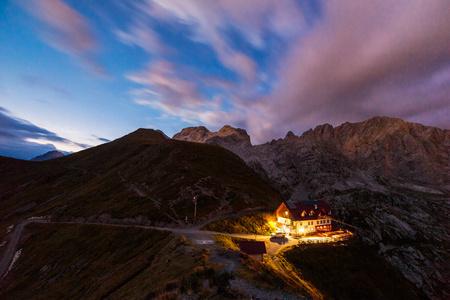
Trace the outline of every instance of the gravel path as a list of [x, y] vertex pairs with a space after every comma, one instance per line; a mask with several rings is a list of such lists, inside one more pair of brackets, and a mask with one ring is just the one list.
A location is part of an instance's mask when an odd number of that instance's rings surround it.
[[34, 221], [30, 220], [27, 220], [22, 222], [17, 225], [12, 233], [9, 243], [7, 245], [2, 257], [1, 256], [0, 263], [0, 278], [2, 278], [4, 274], [5, 274], [11, 263], [15, 253], [17, 249], [16, 249], [22, 232], [24, 227], [28, 224]]
[[[276, 255], [281, 248], [297, 244], [298, 240], [291, 238], [286, 238], [282, 239], [265, 236], [249, 234], [231, 234], [209, 231], [199, 230], [205, 224], [199, 224], [195, 226], [190, 226], [174, 228], [166, 227], [142, 226], [81, 222], [81, 224], [86, 224], [121, 227], [133, 227], [169, 231], [175, 234], [184, 236], [200, 247], [209, 248], [211, 252], [211, 261], [223, 264], [228, 271], [236, 272], [239, 265], [239, 253], [235, 251], [231, 251], [224, 255], [223, 250], [216, 247], [213, 241], [215, 235], [219, 234], [242, 238], [253, 239], [266, 242], [266, 248], [269, 255]], [[247, 297], [255, 299], [305, 299], [298, 296], [278, 291], [268, 290], [256, 287], [244, 279], [240, 278], [236, 278], [230, 281], [232, 289], [238, 290], [244, 292]], [[3, 256], [0, 261], [0, 279], [7, 270], [12, 260], [18, 244], [23, 228], [30, 223], [35, 222], [39, 223], [62, 224], [80, 224], [80, 222], [50, 222], [42, 220], [25, 220], [18, 224], [14, 230]]]

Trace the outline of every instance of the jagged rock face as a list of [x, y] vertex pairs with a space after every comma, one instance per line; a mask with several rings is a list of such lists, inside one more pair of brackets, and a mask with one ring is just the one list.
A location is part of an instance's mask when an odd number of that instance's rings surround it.
[[301, 138], [331, 143], [337, 147], [341, 152], [359, 168], [377, 175], [395, 178], [399, 178], [419, 184], [444, 187], [450, 190], [450, 167], [449, 163], [450, 141], [450, 131], [415, 123], [409, 123], [400, 119], [383, 117], [376, 117], [360, 123], [346, 123], [335, 128], [327, 124], [319, 126], [303, 134]]
[[60, 157], [64, 156], [64, 154], [58, 151], [54, 150], [55, 151], [50, 151], [42, 155], [32, 158], [31, 161], [43, 161]]
[[173, 139], [202, 143], [204, 143], [207, 139], [211, 137], [212, 133], [206, 127], [202, 126], [197, 126], [199, 127], [189, 127], [182, 129], [182, 131], [178, 133], [173, 136]]
[[211, 132], [204, 126], [184, 128], [181, 132], [174, 135], [173, 138], [179, 140], [216, 145], [221, 146], [236, 153], [237, 154], [246, 152], [252, 146], [251, 144], [250, 137], [245, 130], [238, 128], [234, 128], [228, 125], [226, 125], [217, 132]]
[[[430, 298], [439, 299], [449, 294], [450, 278], [450, 255], [448, 250], [450, 226], [446, 217], [450, 214], [450, 168], [449, 164], [450, 142], [450, 131], [408, 122], [394, 118], [376, 117], [360, 123], [346, 123], [334, 128], [328, 124], [318, 126], [299, 137], [289, 131], [284, 139], [273, 140], [269, 143], [253, 146], [249, 143], [244, 143], [213, 133], [214, 139], [205, 127], [207, 138], [203, 140], [198, 138], [194, 141], [213, 143], [233, 151], [286, 198], [296, 195], [299, 189], [306, 190], [309, 197], [327, 200], [342, 220], [358, 226], [361, 238], [378, 249], [380, 255], [402, 272], [404, 276], [425, 292]], [[184, 138], [190, 141], [189, 132], [183, 130], [177, 137], [184, 131]], [[249, 136], [244, 132], [239, 136]]]

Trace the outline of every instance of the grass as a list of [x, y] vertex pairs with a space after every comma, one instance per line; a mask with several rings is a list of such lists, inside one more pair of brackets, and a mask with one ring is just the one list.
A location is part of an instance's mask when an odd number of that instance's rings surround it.
[[[197, 250], [184, 238], [174, 236], [168, 232], [129, 227], [118, 227], [95, 225], [82, 225], [42, 224], [34, 223], [27, 226], [23, 236], [27, 237], [22, 247], [22, 254], [14, 267], [7, 277], [0, 282], [0, 299], [101, 299], [107, 297], [114, 299], [136, 299], [155, 298], [166, 293], [178, 294], [190, 292], [185, 279], [193, 277], [200, 279], [212, 279], [220, 273], [218, 266], [209, 262], [209, 253], [205, 250]], [[207, 274], [202, 271], [208, 269], [214, 269]]]
[[308, 283], [301, 280], [291, 274], [279, 269], [270, 258], [266, 258], [265, 263], [259, 261], [250, 256], [243, 254], [240, 260], [241, 265], [238, 270], [237, 275], [260, 287], [270, 290], [277, 290], [300, 295], [308, 295], [315, 299], [320, 299], [321, 295], [312, 287]]
[[[321, 297], [320, 293], [310, 284], [299, 278], [292, 269], [284, 267], [284, 271], [281, 271], [278, 266], [276, 266], [270, 257], [266, 256], [264, 263], [257, 260], [252, 257], [242, 253], [239, 260], [240, 264], [236, 275], [243, 278], [257, 286], [263, 288], [270, 290], [278, 290], [295, 294], [304, 295], [308, 295], [315, 299], [320, 299]], [[239, 251], [239, 242], [248, 240], [250, 239], [239, 238], [222, 235], [215, 235], [214, 237], [216, 242], [223, 248], [230, 251]]]
[[228, 233], [250, 234], [265, 235], [269, 235], [274, 232], [275, 232], [277, 228], [274, 224], [275, 219], [272, 214], [266, 213], [257, 214], [246, 216], [236, 217], [228, 219], [221, 220], [207, 224], [201, 229], [207, 230]]
[[217, 243], [223, 248], [227, 250], [231, 250], [238, 251], [240, 250], [239, 246], [239, 242], [244, 241], [248, 241], [249, 239], [240, 238], [227, 236], [225, 235], [215, 235], [214, 238], [215, 242]]
[[423, 297], [414, 286], [401, 276], [399, 272], [379, 257], [373, 249], [357, 240], [351, 240], [344, 243], [328, 244], [300, 245], [284, 250], [281, 254], [288, 262], [294, 266], [300, 276], [311, 283], [328, 299], [419, 299]]

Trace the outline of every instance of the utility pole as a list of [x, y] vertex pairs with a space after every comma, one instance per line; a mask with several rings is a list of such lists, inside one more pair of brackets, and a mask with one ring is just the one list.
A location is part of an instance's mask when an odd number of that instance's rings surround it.
[[197, 201], [197, 196], [194, 196], [193, 198], [193, 202], [195, 206], [194, 213], [194, 223], [196, 223], [196, 217]]

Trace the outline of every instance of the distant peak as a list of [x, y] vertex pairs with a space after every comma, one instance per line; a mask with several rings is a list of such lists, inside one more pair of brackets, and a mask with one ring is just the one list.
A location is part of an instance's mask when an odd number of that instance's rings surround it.
[[292, 131], [290, 131], [286, 134], [285, 139], [289, 139], [297, 137]]
[[210, 137], [211, 133], [206, 127], [202, 126], [199, 126], [195, 127], [188, 127], [183, 129], [172, 137], [173, 139], [187, 141], [203, 143], [204, 142]]
[[224, 134], [231, 134], [236, 133], [242, 136], [248, 136], [248, 134], [246, 130], [240, 128], [236, 128], [229, 125], [224, 125], [219, 131], [219, 133]]
[[219, 131], [219, 132], [222, 131], [231, 130], [235, 130], [237, 129], [229, 125], [224, 125]]
[[209, 131], [206, 127], [202, 126], [185, 128], [181, 131], [173, 136], [173, 139], [201, 143], [205, 143], [222, 144], [218, 139], [226, 139], [233, 143], [242, 143], [242, 142], [250, 144], [250, 138], [245, 129], [235, 128], [229, 125], [225, 125], [217, 132], [213, 132]]
[[31, 161], [42, 161], [56, 158], [64, 156], [64, 154], [56, 150], [54, 150], [52, 151], [46, 152], [45, 154], [37, 156], [31, 159]]

